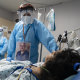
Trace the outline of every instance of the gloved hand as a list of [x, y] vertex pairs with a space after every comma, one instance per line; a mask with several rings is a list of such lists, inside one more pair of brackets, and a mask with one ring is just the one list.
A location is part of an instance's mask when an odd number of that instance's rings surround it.
[[11, 62], [12, 58], [11, 57], [7, 57], [6, 61], [7, 61]]

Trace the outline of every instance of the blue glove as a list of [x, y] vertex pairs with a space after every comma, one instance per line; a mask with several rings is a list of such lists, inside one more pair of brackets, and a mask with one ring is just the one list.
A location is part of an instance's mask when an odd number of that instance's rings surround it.
[[11, 62], [12, 58], [11, 57], [7, 57], [6, 61], [7, 61]]
[[80, 63], [75, 63], [73, 67], [74, 70], [77, 71], [80, 65]]

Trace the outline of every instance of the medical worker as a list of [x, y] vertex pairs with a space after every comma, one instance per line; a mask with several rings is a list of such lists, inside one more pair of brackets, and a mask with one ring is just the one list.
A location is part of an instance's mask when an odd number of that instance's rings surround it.
[[50, 52], [51, 53], [57, 50], [58, 48], [58, 47], [55, 40], [53, 36], [45, 26], [43, 23], [34, 18], [33, 17], [35, 9], [34, 8], [31, 4], [22, 4], [19, 8], [18, 12], [19, 10], [20, 12], [21, 20], [16, 24], [12, 32], [9, 40], [8, 49], [8, 53], [7, 60], [10, 61], [15, 58], [15, 54], [17, 46], [16, 46], [18, 42], [29, 43], [30, 43], [30, 59], [29, 59], [32, 63], [36, 63], [38, 59], [38, 47], [39, 43], [42, 43]]
[[0, 27], [0, 60], [3, 59], [7, 51], [8, 43], [7, 38], [3, 36], [4, 32], [3, 34], [3, 29], [4, 28]]

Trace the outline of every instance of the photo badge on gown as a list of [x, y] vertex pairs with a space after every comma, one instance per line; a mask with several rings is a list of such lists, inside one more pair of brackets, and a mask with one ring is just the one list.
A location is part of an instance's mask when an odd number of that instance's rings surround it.
[[17, 42], [16, 48], [15, 59], [21, 61], [30, 60], [30, 43], [21, 42]]

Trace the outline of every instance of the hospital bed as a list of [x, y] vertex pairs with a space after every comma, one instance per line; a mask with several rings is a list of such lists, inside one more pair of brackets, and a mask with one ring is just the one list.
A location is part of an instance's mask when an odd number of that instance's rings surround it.
[[[2, 60], [0, 62], [0, 80], [18, 80], [19, 75], [23, 68], [24, 67], [29, 66], [27, 65], [31, 65], [31, 62], [29, 61], [12, 61], [10, 62]], [[36, 79], [33, 75], [28, 72], [28, 70], [24, 70], [21, 75], [19, 80], [32, 80], [36, 80]], [[34, 64], [36, 66], [40, 66], [44, 63], [42, 62]], [[30, 78], [31, 78], [32, 79], [30, 79]]]
[[[0, 64], [0, 80], [18, 80], [18, 77], [20, 77], [20, 79], [19, 80], [37, 80], [35, 77], [26, 70], [23, 71], [21, 75], [20, 74], [22, 70], [22, 68], [20, 67], [24, 66], [25, 67], [31, 64], [31, 62], [29, 61], [14, 61], [10, 62], [6, 61], [1, 61]], [[80, 71], [78, 74], [69, 76], [68, 78], [64, 79], [65, 80], [80, 80]], [[42, 62], [34, 64], [36, 66], [40, 66], [44, 63]], [[19, 69], [17, 71], [17, 68], [21, 68]], [[15, 71], [14, 72], [14, 70], [15, 70]], [[20, 75], [21, 76], [19, 76], [19, 75]]]

